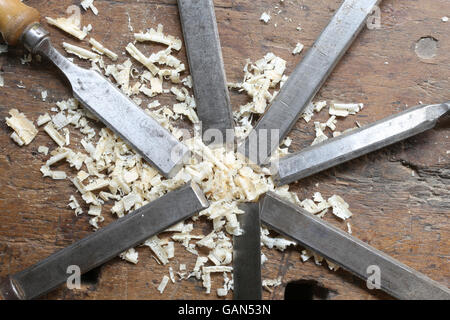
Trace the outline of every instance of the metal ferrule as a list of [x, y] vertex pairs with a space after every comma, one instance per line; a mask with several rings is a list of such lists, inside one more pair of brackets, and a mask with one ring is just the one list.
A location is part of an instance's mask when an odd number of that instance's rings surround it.
[[48, 38], [49, 33], [38, 23], [36, 23], [27, 28], [21, 37], [21, 41], [28, 50], [32, 53], [36, 53], [35, 50], [39, 45], [42, 41]]

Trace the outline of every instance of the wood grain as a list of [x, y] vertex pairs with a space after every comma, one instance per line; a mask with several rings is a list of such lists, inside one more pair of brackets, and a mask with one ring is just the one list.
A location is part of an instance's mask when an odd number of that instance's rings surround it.
[[[445, 285], [450, 286], [450, 233], [448, 220], [450, 211], [450, 138], [450, 122], [447, 117], [435, 129], [398, 144], [347, 163], [292, 185], [300, 198], [311, 197], [314, 191], [320, 191], [324, 196], [341, 195], [349, 204], [354, 215], [350, 222], [355, 236]], [[21, 65], [20, 59], [27, 52], [22, 48], [10, 48], [8, 53], [0, 55], [0, 68], [6, 84], [0, 91], [0, 208], [2, 219], [0, 226], [0, 277], [19, 271], [92, 232], [86, 214], [76, 218], [67, 205], [69, 196], [76, 191], [69, 181], [55, 181], [44, 178], [38, 170], [47, 158], [36, 151], [39, 145], [56, 146], [42, 130], [29, 146], [20, 148], [8, 137], [11, 133], [4, 120], [10, 108], [16, 108], [34, 120], [54, 106], [54, 102], [69, 98], [69, 90], [58, 72], [46, 62]], [[320, 91], [318, 99], [335, 100], [346, 102], [364, 102], [365, 108], [358, 115], [338, 122], [338, 131], [353, 127], [355, 120], [362, 124], [369, 123], [419, 103], [434, 103], [447, 101], [450, 88], [450, 45], [448, 37], [450, 24], [441, 21], [442, 14], [450, 12], [450, 3], [446, 0], [384, 0], [382, 6], [382, 27], [377, 30], [364, 30]], [[288, 60], [288, 75], [301, 57], [290, 54], [298, 41], [311, 46], [340, 4], [341, 0], [286, 0], [281, 13], [275, 16], [277, 1], [257, 0], [215, 0], [216, 13], [228, 81], [233, 82], [242, 80], [245, 59], [257, 60], [270, 51]], [[82, 290], [72, 291], [62, 287], [42, 298], [51, 299], [215, 299], [215, 289], [223, 285], [221, 276], [214, 276], [212, 295], [206, 295], [200, 281], [192, 280], [169, 284], [162, 296], [156, 289], [169, 267], [157, 265], [148, 248], [138, 248], [140, 262], [135, 267], [117, 258], [102, 267], [98, 280], [85, 283]], [[98, 18], [89, 11], [82, 13], [82, 25], [92, 23], [92, 36], [118, 53], [122, 53], [127, 43], [134, 39], [128, 28], [128, 13], [134, 30], [139, 31], [163, 23], [166, 33], [182, 37], [176, 0], [115, 1], [97, 0], [95, 4], [100, 12]], [[331, 272], [326, 265], [316, 266], [313, 261], [301, 262], [299, 247], [281, 252], [264, 249], [268, 259], [262, 270], [264, 280], [282, 277], [282, 285], [271, 292], [264, 291], [264, 299], [283, 299], [285, 285], [292, 280], [314, 279], [331, 290], [331, 299], [390, 299], [386, 294], [365, 290], [365, 284], [345, 271]], [[293, 140], [292, 152], [311, 144], [314, 138], [313, 124], [300, 120], [290, 135]], [[72, 1], [55, 1], [29, 0], [26, 4], [40, 9], [42, 16], [61, 17]], [[419, 59], [415, 51], [415, 44], [423, 37], [432, 37], [438, 41], [437, 56], [428, 60]], [[87, 42], [81, 42], [48, 25], [55, 46], [61, 50], [62, 40], [88, 48]], [[192, 268], [196, 259], [176, 243], [176, 257], [171, 264], [176, 270], [181, 262]], [[249, 99], [245, 95], [232, 92], [231, 99], [234, 110]], [[271, 11], [272, 19], [268, 26], [258, 20], [263, 11]], [[201, 221], [195, 229], [200, 233], [211, 229], [210, 223]], [[324, 218], [345, 230], [346, 224], [329, 215]], [[173, 104], [173, 98], [169, 95], [159, 98], [162, 104]], [[50, 93], [45, 103], [39, 98], [43, 89]], [[146, 53], [154, 52], [155, 46], [140, 45]], [[324, 121], [328, 118], [325, 110], [315, 118]], [[177, 56], [186, 63], [186, 54], [183, 48]], [[114, 219], [106, 213], [107, 223]], [[304, 31], [295, 30], [299, 23]], [[27, 89], [17, 88], [21, 82]], [[70, 174], [71, 168], [61, 165]], [[120, 62], [128, 58], [121, 54]], [[81, 137], [73, 135], [74, 142]]]

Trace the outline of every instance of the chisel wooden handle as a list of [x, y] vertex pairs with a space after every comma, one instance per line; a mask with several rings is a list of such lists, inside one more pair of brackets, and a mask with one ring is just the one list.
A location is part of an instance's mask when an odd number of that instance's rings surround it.
[[2, 34], [5, 41], [10, 45], [16, 45], [24, 31], [31, 25], [35, 23], [39, 22], [40, 16], [39, 12], [35, 9], [28, 6], [24, 4], [19, 0], [0, 0], [0, 31]]

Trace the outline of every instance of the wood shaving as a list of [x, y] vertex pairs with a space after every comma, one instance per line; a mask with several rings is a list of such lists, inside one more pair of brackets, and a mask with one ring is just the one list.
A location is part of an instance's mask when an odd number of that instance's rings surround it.
[[299, 54], [303, 51], [304, 47], [304, 45], [300, 43], [297, 43], [295, 48], [293, 49], [292, 54], [295, 55]]
[[98, 53], [99, 54], [108, 56], [111, 60], [115, 61], [118, 59], [118, 55], [113, 52], [105, 47], [99, 42], [93, 38], [90, 38], [89, 42], [92, 46], [92, 50]]
[[[100, 223], [104, 221], [104, 217], [102, 216], [96, 216], [89, 220], [89, 224], [94, 227], [95, 230], [99, 229], [98, 223]], [[127, 260], [127, 261], [131, 262], [133, 261], [129, 260], [131, 261]]]
[[131, 60], [127, 59], [123, 64], [115, 65], [110, 65], [106, 68], [105, 72], [105, 76], [109, 76], [111, 75], [113, 77], [117, 84], [124, 93], [128, 95], [131, 95], [130, 83], [130, 78], [132, 67], [132, 65]]
[[130, 249], [120, 254], [120, 258], [121, 258], [131, 263], [136, 264], [138, 263], [138, 252], [133, 248]]
[[337, 124], [336, 116], [333, 115], [333, 116], [328, 119], [326, 123], [326, 126], [330, 128], [333, 132], [334, 131], [336, 130], [336, 122]]
[[267, 12], [263, 12], [260, 18], [260, 21], [262, 21], [266, 24], [268, 24], [271, 19], [271, 17]]
[[83, 8], [85, 10], [91, 9], [94, 14], [97, 15], [98, 15], [98, 10], [94, 5], [94, 0], [82, 0], [80, 4]]
[[64, 42], [63, 43], [63, 47], [66, 51], [67, 53], [76, 55], [77, 56], [82, 59], [96, 61], [101, 57], [98, 54], [83, 48]]
[[79, 203], [76, 198], [72, 195], [71, 194], [69, 201], [70, 201], [68, 205], [71, 209], [75, 211], [75, 215], [78, 215], [76, 216], [83, 214], [83, 211]]
[[328, 266], [331, 271], [338, 271], [340, 267], [336, 264], [333, 263], [333, 262], [326, 260]]
[[156, 108], [162, 105], [160, 103], [158, 100], [156, 100], [152, 102], [147, 105], [147, 108], [152, 109], [152, 108]]
[[19, 112], [17, 109], [13, 109], [9, 110], [10, 117], [5, 118], [7, 125], [15, 131], [11, 136], [11, 137], [19, 146], [26, 145], [30, 144], [34, 139], [37, 135], [38, 131], [32, 122], [26, 118], [24, 114]]
[[318, 144], [324, 141], [328, 140], [328, 136], [322, 131], [326, 128], [326, 125], [318, 122], [314, 122], [315, 128], [316, 137], [312, 144], [313, 145]]
[[248, 60], [244, 68], [245, 77], [241, 83], [230, 83], [229, 87], [240, 91], [244, 91], [251, 97], [253, 101], [246, 105], [240, 107], [240, 110], [235, 115], [236, 118], [248, 117], [252, 113], [260, 114], [264, 113], [268, 105], [275, 95], [274, 91], [271, 94], [270, 89], [276, 88], [280, 83], [283, 78], [283, 75], [286, 69], [286, 61], [276, 56], [272, 53], [268, 53], [261, 59], [252, 64], [250, 60]]
[[145, 241], [144, 245], [149, 247], [153, 252], [158, 259], [161, 264], [166, 265], [169, 261], [169, 259], [166, 251], [162, 248], [161, 244], [161, 240], [156, 236], [155, 236]]
[[66, 126], [70, 123], [69, 119], [66, 117], [65, 113], [61, 112], [58, 113], [52, 117], [52, 122], [56, 129], [56, 130], [60, 130]]
[[170, 281], [171, 279], [172, 283], [175, 283], [176, 280], [175, 279], [174, 272], [172, 267], [169, 267], [169, 273]]
[[32, 61], [32, 54], [30, 53], [26, 54], [25, 54], [23, 58], [21, 58], [21, 64], [25, 65], [26, 64], [30, 64]]
[[334, 103], [330, 106], [329, 110], [329, 114], [332, 115], [342, 117], [346, 117], [349, 115], [353, 115], [363, 109], [364, 105], [361, 103], [352, 103], [348, 104], [338, 103]]
[[281, 281], [281, 277], [276, 278], [278, 279], [266, 279], [262, 281], [262, 284], [263, 288], [272, 293], [273, 291], [271, 288], [279, 286], [282, 284]]
[[152, 28], [145, 33], [135, 33], [134, 36], [136, 41], [140, 42], [149, 41], [158, 43], [166, 45], [175, 50], [180, 51], [182, 44], [181, 40], [174, 37], [170, 35], [164, 35], [163, 30], [163, 25], [159, 24], [156, 30]]
[[270, 249], [275, 248], [279, 250], [280, 251], [284, 251], [289, 246], [295, 246], [296, 244], [295, 242], [282, 238], [272, 238], [267, 235], [269, 235], [269, 231], [265, 228], [261, 228], [261, 241], [263, 245]]
[[49, 177], [54, 180], [63, 180], [67, 178], [67, 176], [65, 172], [61, 171], [52, 171], [48, 166], [44, 165], [45, 166], [42, 166], [40, 170], [44, 177]]
[[158, 291], [161, 293], [159, 294], [163, 294], [163, 293], [170, 279], [165, 275], [162, 280], [159, 286], [158, 287]]
[[44, 155], [48, 155], [49, 149], [48, 147], [44, 146], [39, 146], [38, 148], [38, 152], [44, 154]]
[[130, 43], [126, 46], [126, 51], [135, 59], [142, 64], [154, 75], [158, 74], [159, 70], [152, 61], [151, 59], [146, 57], [141, 51], [136, 48], [134, 44]]
[[55, 19], [48, 17], [46, 17], [47, 22], [51, 25], [55, 26], [60, 29], [73, 36], [80, 40], [85, 40], [83, 39], [87, 36], [87, 32], [86, 28], [85, 30], [80, 29], [80, 26], [75, 23], [71, 18], [65, 18], [63, 17]]
[[102, 208], [102, 206], [100, 205], [91, 205], [88, 212], [88, 215], [95, 216], [101, 216]]
[[44, 130], [53, 140], [59, 147], [63, 147], [65, 144], [65, 138], [61, 136], [61, 135], [56, 129], [53, 125], [52, 123], [48, 123], [44, 128]]
[[328, 199], [328, 203], [332, 206], [333, 210], [333, 214], [340, 218], [340, 219], [345, 220], [351, 217], [352, 213], [348, 210], [349, 206], [340, 196], [336, 195], [335, 195]]
[[41, 94], [42, 101], [43, 101], [45, 102], [48, 95], [48, 93], [45, 89], [45, 91], [42, 91]]

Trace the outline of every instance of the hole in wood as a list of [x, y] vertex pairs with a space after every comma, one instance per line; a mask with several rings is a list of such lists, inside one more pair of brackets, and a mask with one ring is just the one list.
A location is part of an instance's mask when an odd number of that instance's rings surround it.
[[101, 266], [98, 267], [86, 273], [81, 276], [81, 284], [86, 286], [93, 285], [97, 285], [100, 277], [101, 271]]
[[285, 291], [285, 295], [284, 300], [325, 300], [329, 298], [330, 290], [324, 287], [314, 280], [296, 280], [298, 281], [293, 281], [287, 284]]

